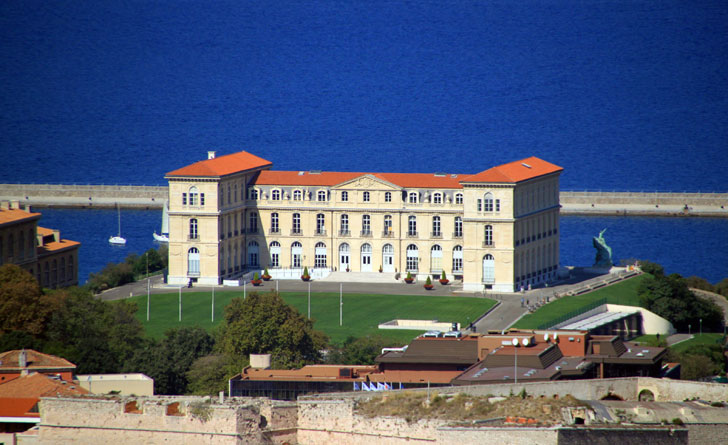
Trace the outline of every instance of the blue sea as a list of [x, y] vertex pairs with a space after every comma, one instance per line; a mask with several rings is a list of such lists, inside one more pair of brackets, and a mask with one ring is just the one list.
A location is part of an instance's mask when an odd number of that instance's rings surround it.
[[[304, 169], [474, 173], [494, 165], [534, 155], [565, 167], [561, 185], [564, 190], [728, 191], [724, 169], [728, 162], [728, 2], [723, 0], [607, 1], [547, 0], [331, 1], [57, 1], [25, 0], [0, 3], [0, 182], [136, 184], [164, 184], [164, 173], [205, 157], [207, 149], [226, 154], [244, 149], [272, 161], [275, 169]], [[669, 270], [716, 280], [728, 275], [725, 222], [717, 220], [672, 220], [628, 218], [563, 218], [562, 263], [591, 263], [591, 237], [606, 226], [617, 257], [650, 257], [667, 265]], [[122, 223], [129, 241], [126, 250], [112, 250], [105, 242], [114, 225], [114, 214], [55, 210], [44, 214], [43, 224], [60, 228], [69, 238], [83, 241], [81, 277], [130, 251], [144, 251], [159, 219], [150, 212], [122, 213]]]

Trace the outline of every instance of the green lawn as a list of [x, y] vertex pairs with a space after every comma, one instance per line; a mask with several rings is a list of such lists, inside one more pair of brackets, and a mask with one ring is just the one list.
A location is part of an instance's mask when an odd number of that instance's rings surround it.
[[694, 338], [678, 343], [671, 347], [675, 352], [682, 353], [686, 352], [698, 345], [704, 344], [707, 345], [720, 344], [723, 337], [723, 333], [705, 333], [701, 334], [694, 334]]
[[[339, 326], [339, 293], [311, 293], [311, 316], [315, 320], [315, 328], [323, 331], [330, 336], [332, 342], [340, 342], [349, 336], [359, 337], [373, 334], [377, 334], [407, 342], [423, 331], [378, 330], [377, 324], [397, 318], [420, 319], [437, 319], [441, 321], [456, 321], [464, 325], [480, 316], [495, 304], [494, 300], [477, 298], [457, 297], [343, 294], [343, 326]], [[222, 319], [224, 308], [233, 297], [242, 297], [242, 293], [237, 291], [223, 291], [215, 293], [215, 322], [211, 322], [211, 292], [183, 293], [182, 321], [178, 322], [179, 293], [155, 294], [151, 296], [150, 311], [150, 321], [146, 322], [146, 295], [131, 298], [138, 306], [137, 316], [144, 325], [149, 336], [159, 338], [168, 329], [178, 327], [199, 326], [209, 330], [218, 325]], [[303, 314], [307, 314], [307, 293], [285, 292], [280, 295]]]
[[580, 295], [563, 297], [543, 306], [533, 313], [525, 316], [514, 325], [514, 327], [524, 329], [534, 329], [543, 324], [548, 323], [552, 323], [564, 315], [581, 309], [602, 299], [606, 299], [607, 303], [632, 306], [639, 306], [639, 300], [637, 296], [637, 287], [646, 276], [645, 274], [622, 281], [616, 284], [598, 289], [592, 292]]

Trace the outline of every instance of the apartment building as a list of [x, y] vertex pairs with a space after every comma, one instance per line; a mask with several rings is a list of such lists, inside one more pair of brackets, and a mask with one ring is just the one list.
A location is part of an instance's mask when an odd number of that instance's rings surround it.
[[491, 289], [500, 292], [510, 292], [553, 279], [559, 261], [559, 178], [562, 168], [534, 157], [494, 167], [476, 174], [448, 173], [392, 173], [301, 171], [274, 171], [271, 162], [244, 151], [220, 157], [209, 151], [207, 159], [168, 173], [170, 210], [169, 283], [182, 285], [190, 282], [211, 285], [240, 276], [247, 271], [267, 268], [276, 277], [297, 277], [305, 266], [312, 270], [411, 274], [421, 280], [430, 275], [437, 278], [444, 270], [449, 277], [462, 278], [464, 290]]

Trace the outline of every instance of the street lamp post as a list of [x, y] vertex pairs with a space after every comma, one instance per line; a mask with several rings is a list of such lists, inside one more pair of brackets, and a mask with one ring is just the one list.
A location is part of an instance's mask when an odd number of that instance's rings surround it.
[[517, 353], [519, 341], [518, 338], [513, 338], [512, 343], [514, 347], [514, 383], [517, 384]]
[[699, 319], [700, 325], [700, 336], [702, 336], [702, 319], [703, 318]]

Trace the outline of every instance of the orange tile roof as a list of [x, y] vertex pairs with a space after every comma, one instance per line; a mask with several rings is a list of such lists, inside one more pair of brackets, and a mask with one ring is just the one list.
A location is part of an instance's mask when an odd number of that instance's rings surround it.
[[[74, 364], [65, 359], [55, 356], [43, 353], [30, 349], [25, 349], [27, 360], [27, 369], [31, 370], [38, 369], [47, 369], [72, 370], [76, 368]], [[18, 359], [21, 350], [12, 350], [0, 353], [0, 372], [5, 371], [17, 371], [21, 370]]]
[[553, 173], [560, 172], [563, 168], [535, 157], [528, 158], [501, 165], [462, 179], [461, 182], [510, 183], [516, 183]]
[[46, 227], [37, 226], [37, 233], [43, 236], [48, 236], [53, 235], [53, 229], [45, 228]]
[[[307, 365], [301, 368], [288, 370], [280, 370], [253, 368], [246, 367], [240, 377], [244, 380], [276, 380], [289, 381], [287, 380], [304, 381], [331, 380], [342, 381], [356, 381], [363, 380], [364, 376], [377, 371], [377, 367], [373, 365]], [[352, 369], [359, 377], [344, 378], [339, 376], [339, 372], [342, 368]]]
[[0, 401], [0, 417], [15, 417], [40, 418], [39, 412], [33, 413], [29, 412], [38, 402], [38, 398], [2, 398]]
[[245, 151], [239, 152], [201, 161], [195, 163], [170, 172], [166, 174], [167, 177], [174, 176], [191, 176], [214, 177], [219, 177], [243, 171], [264, 167], [268, 167], [273, 166], [271, 162], [259, 157]]
[[254, 181], [254, 185], [277, 185], [300, 186], [335, 186], [362, 176], [369, 175], [403, 188], [414, 188], [457, 189], [462, 188], [458, 180], [468, 175], [456, 174], [448, 174], [444, 176], [436, 176], [432, 173], [377, 173], [355, 172], [324, 172], [312, 174], [307, 171], [302, 174], [297, 171], [273, 171], [267, 170], [261, 172]]
[[38, 255], [46, 254], [60, 251], [78, 246], [82, 243], [78, 242], [69, 240], [63, 240], [63, 239], [59, 242], [50, 242], [38, 247], [37, 249]]
[[31, 373], [31, 374], [14, 379], [0, 385], [0, 398], [31, 398], [78, 395], [88, 394], [89, 391], [74, 383], [52, 378], [44, 374], [38, 373]]
[[42, 215], [39, 213], [30, 213], [23, 210], [17, 209], [0, 209], [0, 224], [3, 224], [19, 222], [26, 220], [30, 220], [39, 219]]

